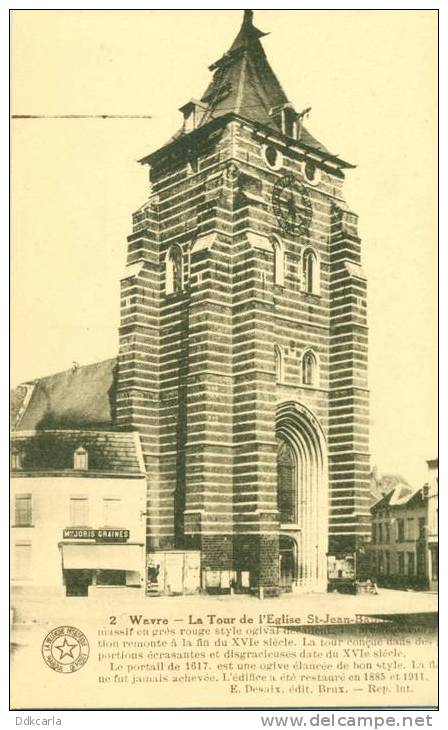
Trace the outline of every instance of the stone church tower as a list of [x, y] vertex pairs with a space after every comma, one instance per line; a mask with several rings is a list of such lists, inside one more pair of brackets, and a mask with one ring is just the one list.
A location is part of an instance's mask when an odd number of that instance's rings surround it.
[[115, 427], [140, 433], [148, 476], [147, 530], [148, 550], [200, 550], [202, 576], [230, 571], [235, 585], [275, 594], [282, 589], [326, 589], [327, 553], [356, 553], [369, 535], [369, 490], [366, 283], [361, 264], [356, 215], [347, 208], [342, 192], [345, 171], [353, 166], [331, 153], [309, 133], [270, 67], [260, 41], [264, 34], [253, 25], [252, 11], [245, 11], [242, 26], [229, 51], [211, 66], [212, 81], [200, 100], [192, 99], [182, 107], [183, 127], [161, 148], [140, 161], [149, 167], [151, 197], [133, 216], [133, 231], [128, 240], [127, 271], [122, 281], [120, 343]]

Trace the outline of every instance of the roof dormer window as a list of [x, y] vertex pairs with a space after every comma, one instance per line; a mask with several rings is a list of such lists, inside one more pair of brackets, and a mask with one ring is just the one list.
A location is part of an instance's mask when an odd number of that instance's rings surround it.
[[270, 115], [285, 136], [295, 139], [298, 138], [299, 125], [298, 124], [298, 115], [291, 104], [289, 103], [270, 109]]
[[88, 452], [84, 447], [80, 446], [74, 453], [74, 470], [88, 470]]
[[183, 129], [184, 133], [189, 133], [195, 130], [200, 124], [207, 109], [207, 105], [199, 100], [192, 99], [179, 109], [183, 114], [184, 118], [184, 124]]

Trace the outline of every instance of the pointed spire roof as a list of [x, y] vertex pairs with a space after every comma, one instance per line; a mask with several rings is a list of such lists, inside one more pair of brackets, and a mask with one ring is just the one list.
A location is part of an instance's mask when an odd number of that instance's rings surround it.
[[[233, 114], [272, 130], [282, 135], [280, 108], [288, 107], [295, 112], [269, 63], [261, 43], [260, 39], [268, 34], [256, 28], [253, 23], [253, 11], [245, 9], [242, 25], [228, 52], [208, 68], [213, 72], [213, 77], [206, 91], [200, 100], [191, 99], [179, 109], [184, 115], [184, 125], [169, 141], [158, 150], [140, 160], [142, 164], [151, 163], [170, 144], [175, 144], [182, 140], [188, 140], [189, 133], [194, 133], [215, 120]], [[349, 168], [354, 166], [332, 154], [301, 125], [299, 143], [309, 149], [321, 155], [327, 160], [337, 161], [339, 167]]]
[[254, 27], [253, 22], [253, 10], [245, 10], [242, 26], [230, 49], [231, 52], [247, 43], [265, 36], [269, 34], [261, 31]]
[[[228, 52], [209, 67], [214, 73], [213, 78], [201, 100], [205, 108], [199, 127], [214, 119], [232, 112], [248, 120], [262, 124], [280, 132], [281, 128], [278, 119], [271, 114], [272, 109], [289, 104], [288, 99], [281, 85], [269, 63], [261, 43], [260, 39], [268, 34], [256, 28], [253, 23], [253, 10], [245, 10], [242, 25]], [[302, 125], [301, 142], [322, 151], [326, 151], [324, 147], [307, 132]]]

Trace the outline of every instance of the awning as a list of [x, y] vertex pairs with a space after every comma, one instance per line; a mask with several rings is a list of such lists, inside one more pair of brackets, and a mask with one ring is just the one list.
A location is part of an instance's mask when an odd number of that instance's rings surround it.
[[62, 544], [62, 560], [64, 569], [116, 570], [135, 571], [144, 572], [144, 554], [143, 545], [135, 544]]

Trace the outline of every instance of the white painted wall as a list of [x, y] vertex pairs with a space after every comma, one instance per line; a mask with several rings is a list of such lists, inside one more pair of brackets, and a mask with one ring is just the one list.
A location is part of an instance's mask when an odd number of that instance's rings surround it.
[[[105, 527], [103, 502], [104, 498], [117, 498], [122, 500], [119, 525], [112, 525], [130, 530], [129, 542], [139, 542], [145, 544], [146, 478], [94, 478], [87, 473], [83, 476], [29, 476], [13, 477], [11, 481], [11, 567], [12, 587], [52, 587], [64, 594], [62, 575], [61, 551], [58, 544], [63, 540], [63, 529], [70, 526], [70, 497], [88, 496], [89, 511], [87, 526], [96, 529]], [[20, 494], [32, 494], [32, 527], [15, 527], [15, 497]], [[15, 548], [16, 542], [31, 542], [31, 557], [29, 578], [25, 579], [17, 577], [16, 553]], [[142, 576], [144, 576], [144, 564], [142, 560]], [[143, 557], [146, 550], [142, 550]]]

